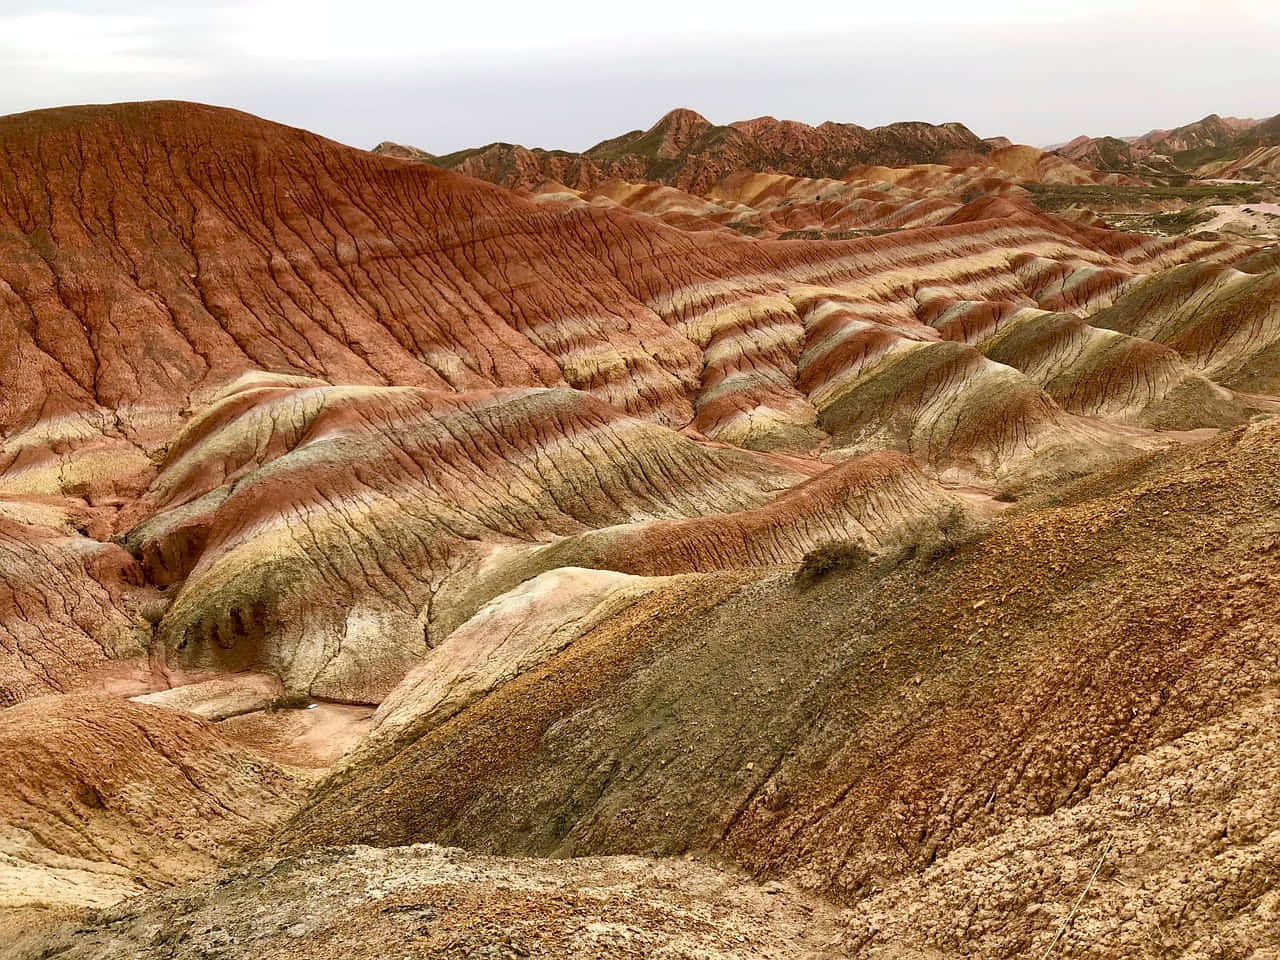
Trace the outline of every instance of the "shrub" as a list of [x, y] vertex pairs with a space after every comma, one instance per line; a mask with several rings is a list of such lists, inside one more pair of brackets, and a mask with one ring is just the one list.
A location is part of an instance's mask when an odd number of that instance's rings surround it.
[[967, 513], [959, 505], [954, 505], [939, 518], [933, 533], [927, 535], [921, 542], [918, 554], [928, 562], [933, 562], [953, 556], [960, 547], [974, 539], [978, 530]]
[[850, 541], [834, 541], [822, 545], [805, 554], [794, 578], [795, 583], [802, 588], [808, 588], [827, 576], [835, 572], [868, 567], [872, 554], [860, 544]]
[[897, 549], [885, 555], [881, 568], [886, 573], [910, 559], [926, 564], [931, 564], [952, 556], [964, 545], [975, 538], [979, 530], [964, 509], [955, 504], [935, 519], [917, 521], [905, 530]]
[[263, 708], [268, 712], [276, 712], [281, 710], [302, 709], [308, 707], [311, 702], [310, 698], [302, 694], [287, 694], [271, 698]]

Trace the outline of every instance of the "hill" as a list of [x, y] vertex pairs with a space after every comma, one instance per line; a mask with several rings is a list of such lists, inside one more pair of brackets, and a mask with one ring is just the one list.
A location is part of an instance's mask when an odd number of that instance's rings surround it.
[[[406, 156], [376, 155], [231, 110], [159, 101], [41, 111], [0, 119], [0, 941], [21, 931], [24, 953], [267, 956], [380, 956], [414, 931], [438, 955], [558, 948], [587, 929], [600, 949], [639, 945], [714, 957], [786, 940], [778, 954], [1042, 954], [1100, 856], [1098, 897], [1068, 935], [1075, 948], [1137, 953], [1156, 933], [1191, 956], [1213, 937], [1243, 946], [1269, 937], [1267, 816], [1273, 807], [1274, 567], [1280, 259], [1255, 239], [1204, 233], [1130, 234], [1044, 211], [1037, 190], [1138, 190], [1040, 150], [980, 141], [959, 127], [803, 128], [767, 119], [718, 128], [687, 112], [592, 149], [637, 177], [519, 192]], [[299, 907], [322, 894], [354, 944]], [[465, 843], [471, 853], [354, 848]], [[800, 172], [753, 170], [760, 157], [812, 164]], [[569, 865], [508, 857], [624, 856]], [[686, 186], [648, 178], [668, 163]]]
[[1242, 119], [1211, 114], [1201, 120], [1175, 128], [1153, 130], [1141, 136], [1125, 138], [1080, 136], [1054, 149], [1055, 153], [1072, 160], [1090, 164], [1102, 170], [1129, 173], [1147, 173], [1157, 175], [1196, 173], [1201, 176], [1217, 176], [1213, 170], [1260, 147], [1277, 145], [1277, 117], [1266, 120]]
[[[943, 163], [959, 157], [987, 155], [992, 148], [961, 124], [898, 123], [869, 129], [853, 124], [824, 123], [818, 126], [766, 117], [717, 126], [690, 109], [671, 110], [649, 129], [633, 131], [600, 143], [580, 153], [526, 148], [512, 144], [498, 143], [431, 158], [433, 164], [511, 187], [533, 188], [550, 179], [578, 188], [591, 188], [611, 179], [657, 182], [703, 194], [729, 173], [745, 171], [786, 173], [798, 177], [839, 178], [855, 164]], [[382, 145], [374, 152], [387, 152]]]

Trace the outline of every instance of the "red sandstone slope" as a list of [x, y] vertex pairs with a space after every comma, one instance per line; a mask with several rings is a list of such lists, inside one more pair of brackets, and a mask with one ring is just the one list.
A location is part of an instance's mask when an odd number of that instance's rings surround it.
[[0, 495], [0, 709], [33, 696], [96, 682], [126, 679], [131, 671], [112, 667], [111, 662], [141, 657], [150, 638], [149, 618], [155, 616], [155, 592], [144, 586], [143, 571], [129, 554], [116, 544], [87, 537], [88, 510], [49, 498], [27, 499]]
[[[0, 400], [0, 469], [34, 493], [85, 489], [102, 498], [135, 496], [188, 409], [246, 370], [262, 369], [348, 383], [409, 385], [460, 391], [506, 386], [570, 386], [586, 390], [625, 412], [742, 441], [760, 429], [804, 444], [821, 410], [794, 386], [808, 324], [796, 298], [831, 289], [910, 325], [912, 290], [945, 283], [976, 298], [1027, 294], [1005, 251], [1110, 267], [1125, 275], [1191, 257], [1238, 257], [1229, 245], [1180, 240], [1155, 244], [1076, 228], [1020, 210], [1015, 216], [849, 244], [754, 243], [728, 234], [689, 234], [613, 209], [547, 210], [493, 187], [420, 165], [387, 160], [234, 112], [188, 104], [158, 103], [37, 112], [0, 120], [0, 148], [11, 176], [0, 187], [0, 360], [9, 389]], [[95, 444], [95, 459], [66, 456]]]
[[1130, 179], [1100, 173], [1030, 147], [1013, 146], [995, 149], [975, 166], [918, 164], [902, 167], [856, 165], [842, 179], [804, 177], [741, 170], [728, 174], [702, 196], [656, 182], [636, 182], [614, 179], [576, 190], [554, 180], [544, 181], [529, 193], [541, 203], [616, 205], [657, 218], [682, 229], [699, 231], [729, 229], [759, 238], [837, 239], [949, 223], [976, 197], [999, 197], [1011, 201], [1005, 209], [1016, 215], [1036, 216], [1036, 210], [1023, 184], [1110, 185]]
[[[588, 217], [543, 224], [520, 201], [497, 190], [431, 171], [373, 159], [316, 137], [233, 112], [185, 104], [146, 104], [27, 114], [2, 121], [0, 143], [10, 178], [2, 187], [6, 381], [23, 385], [0, 400], [0, 421], [7, 431], [85, 409], [139, 407], [171, 429], [174, 413], [200, 391], [256, 366], [351, 382], [412, 384], [461, 390], [504, 383], [563, 384], [557, 364], [529, 335], [548, 298], [562, 311], [599, 319], [600, 334], [580, 333], [576, 347], [608, 336], [616, 350], [631, 345], [637, 374], [645, 374], [642, 339], [674, 359], [682, 353], [666, 331], [583, 249]], [[688, 420], [682, 385], [650, 368], [654, 382], [631, 405], [646, 412], [667, 406], [669, 420]], [[581, 275], [566, 283], [563, 266], [548, 262], [549, 245], [528, 242], [542, 226], [564, 243]], [[523, 276], [504, 275], [504, 264], [515, 261]], [[147, 429], [130, 425], [145, 444]]]
[[225, 740], [210, 723], [189, 714], [129, 702], [115, 697], [79, 695], [41, 698], [0, 711], [0, 901], [0, 907], [33, 902], [49, 906], [111, 904], [122, 897], [200, 875], [264, 839], [270, 826], [289, 812], [305, 792], [305, 781]]
[[[837, 464], [889, 449], [906, 452], [929, 477], [1013, 488], [1090, 468], [1157, 442], [1151, 435], [1097, 421], [1188, 427], [1236, 421], [1241, 409], [1169, 349], [1073, 320], [1023, 323], [1045, 311], [1092, 312], [1162, 267], [1190, 258], [1234, 260], [1246, 251], [1222, 242], [1131, 237], [1054, 220], [1011, 198], [979, 200], [953, 209], [946, 225], [845, 242], [782, 242], [675, 229], [617, 206], [550, 207], [426, 165], [383, 159], [241, 114], [192, 104], [152, 103], [39, 112], [0, 119], [0, 147], [11, 175], [0, 186], [0, 361], [8, 388], [0, 398], [0, 489], [24, 498], [68, 497], [94, 537], [123, 534], [138, 563], [115, 547], [22, 524], [4, 532], [19, 563], [5, 573], [16, 601], [3, 616], [9, 699], [83, 683], [85, 666], [136, 654], [150, 641], [184, 666], [270, 669], [294, 688], [360, 701], [377, 700], [443, 631], [488, 598], [473, 592], [456, 609], [437, 594], [497, 549], [486, 580], [495, 586], [570, 561], [660, 573], [791, 561], [829, 535], [881, 542], [912, 513], [936, 513], [941, 494], [907, 463], [876, 473], [864, 513], [855, 498], [776, 494]], [[42, 589], [54, 577], [79, 584], [87, 606], [63, 616]], [[809, 459], [760, 459], [697, 442], [705, 437], [750, 448], [791, 450]], [[676, 153], [699, 134], [694, 124], [667, 129], [659, 150]], [[954, 188], [954, 171], [912, 171], [910, 183]], [[1270, 328], [1238, 349], [1265, 353], [1280, 333]], [[838, 490], [861, 474], [852, 468], [812, 488]], [[678, 543], [685, 562], [640, 562]], [[521, 551], [567, 538], [574, 544], [527, 556]]]

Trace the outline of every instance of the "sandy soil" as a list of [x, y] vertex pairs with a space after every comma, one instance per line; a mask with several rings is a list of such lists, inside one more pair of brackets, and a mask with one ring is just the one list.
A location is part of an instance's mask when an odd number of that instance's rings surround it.
[[840, 937], [839, 912], [783, 883], [760, 885], [696, 862], [623, 857], [552, 860], [489, 858], [426, 844], [391, 850], [348, 847], [258, 864], [164, 894], [135, 899], [45, 933], [31, 932], [16, 943], [6, 956], [97, 960], [287, 958], [291, 960], [352, 960], [356, 958], [683, 958], [689, 960], [766, 958], [789, 960], [830, 956]]
[[375, 707], [314, 701], [302, 709], [262, 710], [227, 719], [219, 725], [220, 732], [225, 736], [275, 761], [286, 765], [311, 768], [328, 767], [359, 741], [371, 726]]
[[1259, 202], [1240, 205], [1212, 205], [1206, 209], [1214, 215], [1212, 219], [1196, 226], [1200, 230], [1236, 232], [1245, 235], [1275, 236], [1280, 235], [1280, 204]]
[[362, 737], [370, 727], [375, 706], [342, 704], [313, 699], [287, 702], [279, 679], [271, 675], [249, 671], [228, 674], [184, 673], [170, 669], [163, 676], [158, 672], [142, 675], [135, 664], [128, 681], [104, 682], [100, 692], [134, 698], [149, 705], [190, 712], [216, 722], [220, 735], [280, 764], [311, 769], [329, 767]]

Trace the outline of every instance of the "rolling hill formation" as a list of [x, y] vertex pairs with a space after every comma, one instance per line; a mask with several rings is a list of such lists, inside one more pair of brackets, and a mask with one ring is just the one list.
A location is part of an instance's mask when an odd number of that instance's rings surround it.
[[718, 127], [688, 109], [577, 154], [498, 144], [441, 157], [387, 142], [368, 152], [232, 110], [177, 101], [60, 108], [0, 118], [0, 957], [562, 957], [1271, 957], [1280, 949], [1280, 423], [1280, 246], [1267, 218], [1274, 203], [1271, 121], [1207, 120], [1129, 141], [1075, 141], [1053, 152], [977, 136], [960, 124], [803, 125], [765, 118]]

